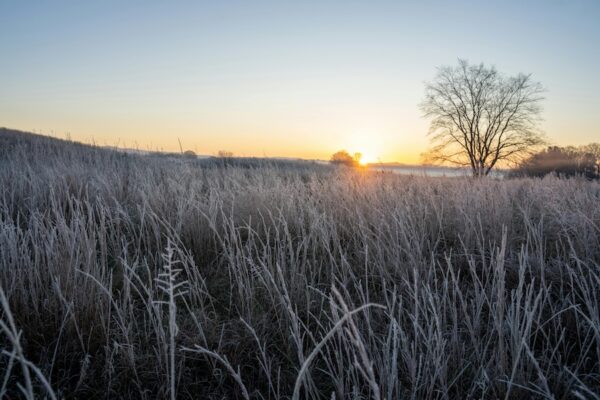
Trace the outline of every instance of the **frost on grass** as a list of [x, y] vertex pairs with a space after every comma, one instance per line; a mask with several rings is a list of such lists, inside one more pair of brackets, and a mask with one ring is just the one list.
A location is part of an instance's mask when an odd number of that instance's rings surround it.
[[125, 154], [1, 130], [0, 135], [0, 348], [0, 394], [8, 398], [327, 399], [599, 398], [600, 371], [600, 184], [578, 180], [427, 178], [337, 170], [311, 164], [239, 160], [228, 163], [175, 156]]

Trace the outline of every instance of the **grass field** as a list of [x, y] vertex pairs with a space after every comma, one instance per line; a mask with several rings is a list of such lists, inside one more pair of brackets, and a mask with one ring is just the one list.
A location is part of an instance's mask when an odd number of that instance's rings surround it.
[[0, 281], [1, 325], [0, 398], [279, 399], [600, 399], [600, 183], [576, 179], [510, 179], [428, 178], [330, 168], [323, 165], [252, 160], [201, 160], [172, 155], [129, 154], [0, 129]]

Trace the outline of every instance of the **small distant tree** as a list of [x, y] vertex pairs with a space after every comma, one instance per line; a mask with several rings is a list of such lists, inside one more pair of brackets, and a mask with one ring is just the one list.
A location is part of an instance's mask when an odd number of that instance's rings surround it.
[[341, 150], [331, 155], [330, 163], [337, 165], [342, 165], [350, 167], [355, 167], [359, 165], [359, 161], [362, 156], [360, 153], [355, 153], [354, 157], [349, 154], [346, 150]]
[[600, 143], [592, 143], [581, 147], [586, 152], [591, 154], [595, 157], [596, 161], [595, 166], [596, 175], [600, 178]]
[[440, 161], [471, 167], [474, 176], [486, 176], [500, 162], [514, 162], [529, 154], [532, 149], [545, 142], [536, 127], [541, 112], [542, 88], [541, 84], [532, 80], [529, 74], [520, 74], [510, 77], [502, 75], [494, 67], [487, 67], [482, 64], [472, 66], [466, 61], [460, 59], [456, 67], [447, 66], [440, 68], [434, 80], [426, 85], [425, 98], [421, 104], [425, 116], [431, 119], [430, 133], [433, 146], [427, 156], [430, 161]]
[[592, 144], [585, 145], [580, 147], [580, 150], [590, 153], [594, 155], [599, 162], [600, 160], [600, 143], [590, 143]]
[[221, 150], [219, 150], [218, 153], [218, 157], [221, 158], [232, 158], [234, 155], [234, 153], [229, 151]]
[[185, 150], [187, 151], [183, 152], [184, 157], [189, 158], [196, 158], [197, 156], [195, 152], [191, 150]]

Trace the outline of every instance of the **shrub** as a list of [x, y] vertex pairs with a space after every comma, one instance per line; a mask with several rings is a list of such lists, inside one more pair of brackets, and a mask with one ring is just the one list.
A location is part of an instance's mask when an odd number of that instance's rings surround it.
[[335, 165], [341, 165], [351, 167], [355, 167], [359, 165], [360, 159], [361, 157], [360, 153], [356, 153], [354, 157], [350, 155], [346, 150], [340, 150], [332, 155], [330, 162]]

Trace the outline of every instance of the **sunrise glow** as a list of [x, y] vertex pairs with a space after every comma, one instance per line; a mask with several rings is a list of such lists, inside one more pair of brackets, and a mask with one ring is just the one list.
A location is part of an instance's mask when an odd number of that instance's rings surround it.
[[[490, 6], [484, 2], [471, 4], [459, 13], [456, 2], [380, 2], [376, 6], [367, 2], [236, 3], [220, 2], [195, 2], [183, 4], [82, 2], [70, 6], [47, 2], [7, 2], [0, 5], [0, 48], [8, 61], [1, 63], [0, 125], [88, 143], [150, 150], [179, 151], [180, 146], [206, 156], [224, 150], [240, 156], [301, 158], [326, 160], [339, 149], [363, 153], [363, 163], [382, 162], [420, 163], [429, 144], [428, 123], [418, 106], [423, 98], [423, 83], [431, 79], [440, 65], [453, 64], [458, 57], [494, 65], [507, 73], [530, 72], [549, 89], [545, 106], [543, 128], [552, 144], [586, 144], [600, 137], [600, 115], [595, 111], [600, 101], [597, 70], [598, 7], [561, 7], [557, 4], [510, 2], [494, 9], [495, 16], [490, 23]], [[475, 39], [465, 27], [479, 33]], [[511, 21], [509, 30], [501, 21]], [[571, 60], [566, 70], [564, 59]]]
[[361, 156], [362, 155], [359, 161], [359, 164], [363, 166], [377, 162], [377, 157], [376, 157], [373, 155], [366, 153], [361, 152]]

